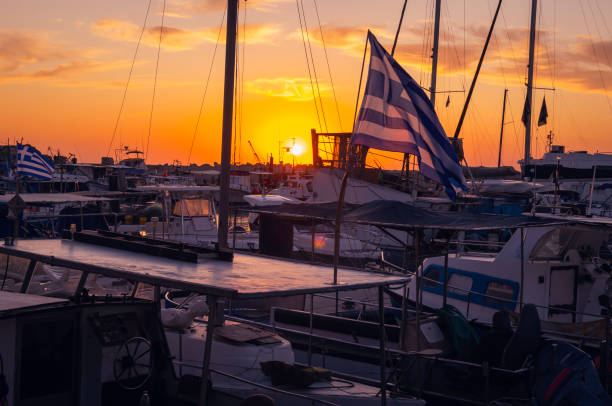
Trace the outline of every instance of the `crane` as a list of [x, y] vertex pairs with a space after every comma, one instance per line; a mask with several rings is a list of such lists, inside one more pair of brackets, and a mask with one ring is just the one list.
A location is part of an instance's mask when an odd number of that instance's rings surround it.
[[248, 143], [250, 147], [253, 154], [257, 160], [257, 163], [260, 164], [261, 164], [261, 161], [250, 140], [248, 140]]

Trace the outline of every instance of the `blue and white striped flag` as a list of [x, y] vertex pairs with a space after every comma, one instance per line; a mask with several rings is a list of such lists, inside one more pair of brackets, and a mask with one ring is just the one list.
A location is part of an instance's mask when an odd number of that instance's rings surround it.
[[20, 175], [25, 175], [34, 177], [45, 180], [51, 180], [53, 172], [55, 171], [54, 165], [35, 148], [27, 144], [17, 144], [17, 173]]
[[450, 143], [429, 99], [421, 88], [380, 44], [372, 33], [368, 31], [368, 39], [371, 50], [369, 70], [367, 83], [354, 133], [351, 138], [351, 143], [388, 151], [408, 153], [414, 155], [418, 158], [420, 172], [425, 176], [443, 185], [449, 198], [454, 201], [456, 194], [455, 188], [466, 189], [466, 183], [456, 153]]

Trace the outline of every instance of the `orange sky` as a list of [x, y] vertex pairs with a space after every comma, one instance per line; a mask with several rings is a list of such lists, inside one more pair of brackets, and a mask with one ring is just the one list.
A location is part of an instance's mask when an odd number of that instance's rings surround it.
[[[48, 148], [74, 154], [82, 161], [99, 162], [101, 156], [124, 145], [148, 150], [148, 163], [178, 162], [187, 163], [200, 105], [224, 8], [225, 0], [166, 0], [165, 27], [159, 62], [157, 87], [149, 138], [149, 123], [163, 0], [152, 0], [151, 9], [138, 53], [121, 118], [112, 145], [111, 140], [148, 1], [21, 0], [4, 4], [0, 20], [0, 138], [8, 141], [23, 140], [46, 152]], [[605, 93], [612, 84], [612, 32], [606, 21], [612, 21], [612, 4], [605, 0], [540, 0], [536, 86], [557, 89], [535, 91], [536, 113], [545, 94], [550, 115], [548, 125], [536, 129], [532, 149], [535, 157], [543, 153], [546, 134], [552, 130], [556, 140], [571, 149], [612, 152], [609, 130], [612, 122], [612, 103]], [[310, 163], [310, 128], [319, 128], [300, 32], [296, 3], [292, 0], [248, 0], [246, 7], [246, 45], [240, 48], [240, 64], [244, 63], [241, 90], [241, 140], [236, 158], [243, 162], [256, 162], [246, 142], [250, 139], [261, 158], [272, 153], [277, 161], [279, 146], [303, 145], [306, 151], [297, 161]], [[462, 133], [469, 165], [496, 165], [503, 89], [510, 88], [502, 162], [513, 166], [522, 155], [524, 127], [520, 121], [525, 89], [529, 0], [506, 1]], [[332, 89], [313, 1], [303, 0], [328, 131], [351, 130], [366, 29], [370, 28], [389, 50], [403, 1], [329, 0], [317, 2], [333, 80]], [[497, 0], [443, 0], [439, 91], [456, 91], [468, 88]], [[428, 88], [433, 0], [409, 2], [395, 56], [416, 80]], [[196, 163], [219, 161], [224, 45], [219, 45], [191, 158]], [[466, 92], [438, 94], [437, 112], [448, 134], [453, 135]], [[399, 162], [371, 155], [370, 163], [388, 168], [398, 167]], [[244, 4], [241, 0], [239, 37], [243, 39]], [[450, 106], [444, 106], [450, 94]]]

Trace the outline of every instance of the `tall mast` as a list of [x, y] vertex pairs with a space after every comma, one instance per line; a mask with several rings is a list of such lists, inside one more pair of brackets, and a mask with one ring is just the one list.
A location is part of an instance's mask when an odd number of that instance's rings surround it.
[[507, 99], [508, 89], [504, 89], [504, 95], [502, 112], [501, 123], [500, 136], [499, 147], [498, 160], [497, 167], [499, 168], [501, 165], [501, 156], [503, 139], [504, 127], [505, 119], [506, 105]]
[[436, 0], [435, 11], [434, 34], [433, 40], [432, 57], [432, 68], [431, 77], [430, 96], [430, 100], [435, 109], [436, 88], [437, 82], [437, 67], [438, 63], [439, 43], [440, 19], [441, 4], [441, 0]]
[[229, 216], [229, 191], [231, 151], [233, 109], [234, 80], [235, 68], [235, 60], [237, 17], [238, 0], [228, 0], [226, 41], [225, 60], [225, 74], [224, 93], [223, 116], [221, 160], [220, 185], [219, 219], [218, 224], [218, 240], [219, 248], [223, 249], [228, 247], [227, 240], [228, 236]]
[[534, 58], [536, 35], [536, 24], [537, 4], [537, 0], [532, 0], [531, 20], [530, 29], [529, 55], [528, 70], [528, 76], [526, 100], [526, 106], [528, 106], [525, 112], [526, 123], [525, 136], [524, 161], [523, 162], [523, 176], [526, 176], [526, 169], [530, 159], [531, 130], [533, 103], [532, 104], [533, 88], [534, 64]]

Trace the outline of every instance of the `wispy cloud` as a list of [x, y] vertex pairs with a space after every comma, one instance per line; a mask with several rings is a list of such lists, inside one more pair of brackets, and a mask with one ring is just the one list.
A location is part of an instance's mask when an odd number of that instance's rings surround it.
[[[265, 95], [274, 97], [278, 97], [293, 101], [303, 101], [312, 100], [312, 87], [308, 78], [302, 78], [281, 77], [277, 78], [259, 78], [252, 80], [246, 82], [246, 88], [248, 92], [252, 93]], [[319, 88], [323, 97], [329, 92], [329, 85], [319, 83]]]
[[[203, 43], [207, 43], [216, 42], [218, 34], [218, 27], [206, 27], [201, 29], [193, 30], [164, 26], [162, 34], [162, 47], [167, 50], [172, 51], [179, 51], [190, 50]], [[137, 42], [141, 28], [135, 24], [127, 21], [113, 20], [101, 20], [91, 25], [93, 33], [113, 41], [130, 42]], [[274, 37], [279, 33], [280, 29], [277, 25], [251, 24], [247, 24], [246, 29], [246, 37], [247, 43], [253, 44], [262, 43], [273, 43]], [[161, 26], [146, 28], [142, 41], [146, 45], [157, 48], [159, 41]], [[225, 38], [222, 35], [220, 40], [223, 42]]]
[[[605, 93], [607, 89], [612, 90], [612, 41], [584, 36], [564, 39], [563, 47], [555, 50], [551, 47], [553, 32], [540, 29], [537, 35], [539, 42], [537, 50], [537, 80], [543, 85], [552, 86], [554, 77], [554, 86], [562, 89], [581, 92], [596, 92]], [[527, 63], [529, 31], [526, 27], [509, 27], [495, 30], [494, 40], [490, 43], [481, 77], [485, 81], [507, 85], [523, 86]], [[478, 61], [488, 30], [487, 25], [476, 25], [466, 28], [465, 49], [457, 33], [464, 31], [460, 26], [442, 28], [440, 39], [438, 69], [439, 74], [450, 76], [466, 73], [471, 76]], [[394, 56], [403, 66], [413, 68], [423, 72], [429, 72], [431, 63], [429, 46], [423, 41], [424, 21], [402, 31]], [[339, 49], [353, 56], [362, 55], [367, 27], [329, 26], [322, 28], [326, 47]], [[380, 41], [389, 49], [394, 35], [381, 28], [372, 30]], [[311, 43], [318, 46], [322, 46], [321, 36], [318, 29], [309, 31]], [[299, 32], [292, 37], [302, 40]]]
[[12, 72], [17, 70], [28, 64], [45, 62], [61, 60], [71, 56], [71, 52], [62, 47], [55, 45], [43, 34], [37, 34], [18, 31], [0, 31], [0, 72]]
[[[175, 17], [188, 18], [195, 14], [202, 14], [212, 12], [221, 11], [225, 9], [227, 5], [227, 0], [170, 0], [167, 5], [166, 12]], [[275, 10], [278, 5], [282, 3], [292, 2], [294, 0], [248, 0], [247, 5], [248, 9], [255, 9], [259, 11], [269, 12]]]
[[129, 65], [129, 61], [119, 61], [107, 62], [82, 60], [84, 61], [76, 61], [60, 64], [50, 68], [39, 69], [27, 72], [21, 72], [0, 76], [0, 83], [23, 83], [46, 79], [66, 79], [84, 73], [105, 71], [114, 69], [125, 68]]

